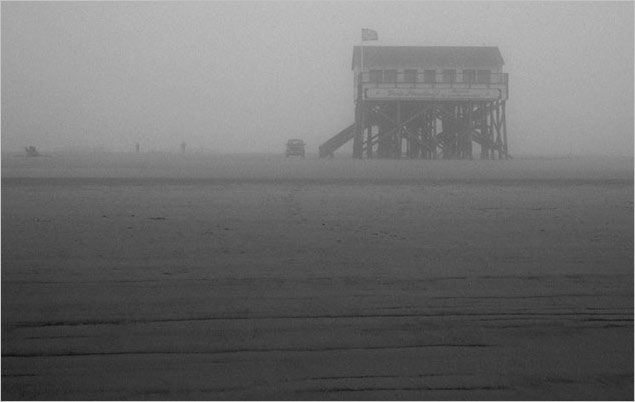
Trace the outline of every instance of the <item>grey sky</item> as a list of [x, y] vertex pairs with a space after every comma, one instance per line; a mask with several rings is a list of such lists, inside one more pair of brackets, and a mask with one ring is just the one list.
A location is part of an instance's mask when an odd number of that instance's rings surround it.
[[378, 45], [498, 46], [506, 62], [505, 69], [510, 75], [510, 99], [507, 106], [510, 154], [563, 153], [587, 153], [633, 154], [633, 2], [588, 2], [381, 2], [116, 2], [2, 2], [2, 150], [11, 151], [32, 143], [42, 149], [59, 149], [73, 147], [130, 150], [137, 141], [146, 149], [176, 150], [183, 140], [192, 148], [234, 152], [281, 152], [286, 138], [304, 137], [311, 152], [317, 152], [318, 145], [353, 122], [351, 47], [359, 44], [361, 27], [378, 30]]

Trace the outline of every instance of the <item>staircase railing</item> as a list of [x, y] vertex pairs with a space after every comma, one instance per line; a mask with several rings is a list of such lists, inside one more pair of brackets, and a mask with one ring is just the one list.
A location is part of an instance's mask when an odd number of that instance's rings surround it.
[[332, 157], [335, 151], [353, 138], [355, 134], [355, 124], [352, 124], [322, 144], [319, 148], [319, 157], [324, 158], [330, 156]]

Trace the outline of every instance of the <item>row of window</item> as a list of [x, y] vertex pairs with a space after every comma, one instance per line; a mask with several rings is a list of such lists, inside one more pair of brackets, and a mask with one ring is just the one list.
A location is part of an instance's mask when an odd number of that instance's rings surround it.
[[[385, 70], [370, 70], [368, 77], [370, 83], [395, 83], [399, 82], [410, 83], [415, 83], [419, 82], [428, 83], [452, 83], [457, 82], [457, 73], [455, 69], [444, 69], [441, 74], [437, 74], [436, 70], [424, 70], [423, 74], [419, 74], [418, 70], [410, 69], [403, 70], [402, 80], [398, 80], [398, 70], [394, 69], [387, 69]], [[490, 83], [491, 79], [491, 74], [490, 70], [463, 69], [462, 72], [462, 83]]]

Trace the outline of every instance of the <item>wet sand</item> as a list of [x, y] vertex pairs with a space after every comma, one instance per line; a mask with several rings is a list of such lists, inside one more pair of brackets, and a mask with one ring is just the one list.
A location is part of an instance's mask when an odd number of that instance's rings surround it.
[[218, 155], [117, 154], [92, 156], [56, 155], [33, 159], [2, 155], [2, 399], [548, 399], [633, 399], [633, 159], [583, 158], [532, 158], [503, 161], [409, 161], [286, 159], [277, 155], [238, 156]]

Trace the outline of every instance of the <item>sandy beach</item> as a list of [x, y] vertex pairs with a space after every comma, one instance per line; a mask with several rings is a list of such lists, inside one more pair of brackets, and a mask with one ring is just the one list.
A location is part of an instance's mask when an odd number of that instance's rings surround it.
[[54, 154], [31, 158], [8, 154], [2, 156], [2, 399], [256, 399], [309, 400], [428, 399], [441, 400], [574, 399], [632, 400], [633, 392], [633, 160], [628, 158], [519, 158], [503, 161], [457, 161], [316, 159], [286, 159], [281, 155]]

